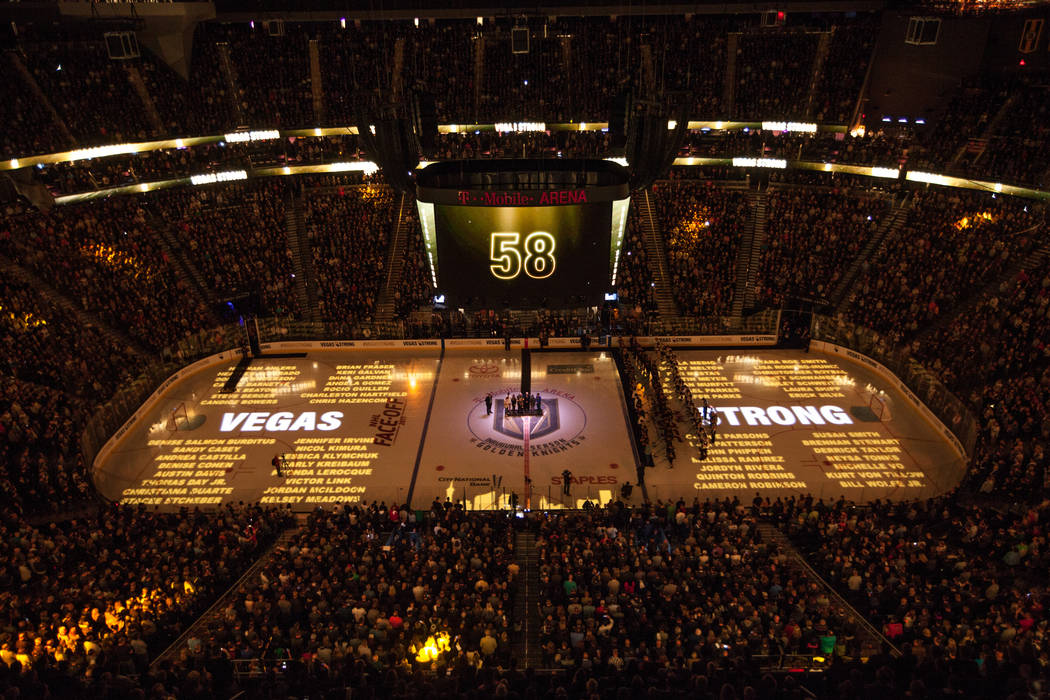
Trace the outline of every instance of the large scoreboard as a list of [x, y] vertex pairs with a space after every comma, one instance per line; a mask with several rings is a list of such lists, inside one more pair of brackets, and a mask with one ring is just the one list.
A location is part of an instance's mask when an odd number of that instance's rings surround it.
[[435, 289], [452, 305], [467, 307], [511, 306], [517, 308], [582, 306], [598, 304], [615, 287], [629, 204], [629, 191], [626, 170], [612, 161], [559, 159], [555, 160], [500, 160], [443, 162], [431, 164], [419, 174], [417, 200], [430, 272]]

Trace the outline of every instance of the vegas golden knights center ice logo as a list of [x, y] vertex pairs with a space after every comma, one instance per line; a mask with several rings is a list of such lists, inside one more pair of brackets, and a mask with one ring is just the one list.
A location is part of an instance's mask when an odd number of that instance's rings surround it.
[[[537, 457], [565, 452], [581, 444], [585, 439], [586, 414], [572, 394], [550, 390], [540, 390], [543, 415], [529, 418], [530, 456]], [[507, 417], [504, 406], [506, 390], [493, 394], [492, 413], [488, 414], [483, 400], [477, 401], [468, 415], [468, 427], [472, 435], [471, 442], [475, 447], [491, 454], [512, 457], [522, 457], [525, 419], [518, 417]]]
[[[530, 418], [530, 440], [536, 440], [551, 434], [560, 428], [559, 412], [559, 402], [557, 398], [541, 399], [542, 407], [542, 416]], [[522, 439], [524, 434], [524, 419], [520, 417], [505, 417], [505, 399], [497, 399], [494, 403], [492, 429], [499, 433], [514, 439]]]

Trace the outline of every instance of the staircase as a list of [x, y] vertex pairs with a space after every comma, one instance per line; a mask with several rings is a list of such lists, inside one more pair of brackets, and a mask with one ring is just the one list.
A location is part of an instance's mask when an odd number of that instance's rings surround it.
[[[856, 640], [861, 658], [866, 658], [880, 651], [883, 642], [888, 644], [894, 656], [900, 656], [900, 652], [884, 636], [809, 565], [805, 558], [779, 529], [766, 522], [757, 522], [756, 528], [762, 542], [768, 546], [774, 547], [789, 560], [788, 565], [799, 569], [814, 583], [824, 590], [832, 605], [842, 616], [856, 625]], [[835, 630], [840, 635], [843, 630]]]
[[393, 321], [397, 311], [396, 306], [397, 294], [400, 286], [405, 254], [409, 238], [412, 232], [411, 217], [406, 216], [406, 207], [411, 206], [407, 194], [403, 193], [400, 199], [394, 231], [386, 263], [386, 278], [377, 302], [375, 319], [377, 323], [389, 323]]
[[404, 37], [398, 37], [395, 42], [393, 60], [393, 70], [391, 84], [391, 88], [395, 98], [400, 99], [403, 91], [403, 68], [404, 64], [405, 42]]
[[237, 86], [237, 78], [230, 54], [230, 48], [228, 42], [218, 42], [217, 46], [219, 57], [221, 70], [226, 83], [228, 97], [230, 101], [233, 113], [239, 125], [246, 125], [246, 120], [240, 98], [240, 92]]
[[[956, 319], [967, 317], [981, 302], [998, 293], [1001, 286], [1014, 279], [1022, 272], [1027, 272], [1042, 264], [1050, 254], [1050, 242], [1032, 250], [1024, 257], [1012, 265], [1000, 275], [988, 282], [973, 294], [964, 299], [947, 313], [942, 313], [916, 336], [916, 340], [921, 342], [941, 329], [952, 324]], [[1019, 232], [1016, 236], [1025, 236], [1035, 239], [1044, 224], [1040, 223], [1024, 231]]]
[[580, 106], [581, 102], [579, 98], [581, 90], [577, 77], [577, 71], [572, 70], [572, 38], [568, 36], [559, 37], [559, 43], [562, 71], [566, 79], [565, 85], [570, 92], [570, 99], [569, 104], [577, 115], [581, 113]]
[[723, 112], [729, 118], [735, 117], [735, 94], [737, 53], [739, 41], [742, 34], [739, 32], [730, 32], [727, 36], [727, 63], [723, 89]]
[[766, 235], [767, 221], [767, 194], [763, 192], [750, 192], [748, 196], [751, 213], [751, 223], [750, 230], [741, 242], [737, 255], [736, 286], [731, 314], [735, 318], [741, 318], [745, 308], [749, 309], [753, 307], [755, 302], [755, 283], [761, 261], [762, 249]]
[[17, 52], [13, 51], [7, 51], [9, 60], [17, 73], [22, 77], [37, 101], [44, 105], [56, 125], [67, 141], [71, 148], [76, 145], [76, 140], [66, 124], [39, 86], [32, 74], [22, 61]]
[[148, 354], [144, 347], [120, 329], [114, 328], [103, 322], [92, 313], [79, 307], [63, 294], [46, 283], [37, 275], [21, 267], [5, 257], [0, 256], [0, 271], [5, 276], [17, 279], [33, 288], [39, 296], [47, 300], [54, 305], [74, 315], [77, 319], [81, 326], [95, 328], [110, 339], [114, 345], [129, 347], [135, 354], [144, 355]]
[[482, 88], [484, 81], [485, 51], [485, 42], [484, 35], [479, 35], [474, 42], [474, 74], [473, 78], [474, 96], [474, 111], [472, 117], [473, 121], [477, 124], [479, 118], [482, 95]]
[[655, 285], [655, 294], [659, 312], [662, 318], [668, 319], [678, 315], [678, 309], [671, 290], [669, 269], [662, 237], [651, 199], [650, 190], [645, 190], [632, 195], [632, 203], [639, 216], [651, 275]]
[[824, 72], [824, 67], [835, 28], [833, 27], [831, 31], [820, 33], [819, 41], [816, 54], [814, 60], [810, 78], [809, 87], [805, 112], [805, 116], [808, 121], [813, 121], [816, 107], [815, 103], [819, 84]]
[[651, 99], [655, 97], [657, 89], [654, 64], [651, 45], [647, 43], [641, 45], [640, 49], [642, 66], [643, 88], [643, 94], [647, 99]]
[[248, 570], [215, 601], [213, 605], [192, 624], [166, 649], [155, 657], [150, 664], [150, 670], [157, 670], [162, 664], [177, 657], [178, 653], [185, 645], [187, 640], [203, 631], [213, 622], [217, 620], [226, 606], [239, 592], [244, 585], [256, 579], [263, 568], [269, 563], [272, 553], [279, 548], [288, 547], [300, 530], [297, 526], [285, 530], [270, 547], [265, 550]]
[[[198, 295], [204, 302], [210, 313], [214, 314], [214, 309], [218, 306], [218, 301], [215, 295], [205, 282], [201, 274], [187, 257], [184, 248], [173, 231], [170, 222], [155, 216], [147, 220], [149, 226], [160, 234], [156, 239], [168, 257], [176, 266], [180, 272], [183, 279], [188, 281], [196, 290]], [[218, 324], [218, 318], [214, 319]]]
[[293, 267], [296, 277], [295, 296], [303, 318], [313, 321], [321, 321], [312, 255], [306, 230], [304, 216], [298, 199], [293, 196], [288, 199], [285, 207], [287, 243], [292, 255]]
[[542, 621], [539, 612], [540, 588], [538, 558], [535, 546], [535, 534], [529, 530], [516, 533], [515, 549], [516, 561], [520, 568], [517, 592], [515, 596], [513, 618], [520, 627], [516, 627], [512, 648], [513, 657], [518, 660], [519, 669], [540, 667], [542, 660], [540, 649], [540, 633]]
[[829, 301], [836, 313], [842, 311], [860, 275], [861, 267], [865, 261], [873, 260], [883, 248], [888, 241], [893, 240], [900, 231], [906, 220], [911, 207], [911, 200], [905, 199], [899, 205], [895, 203], [893, 211], [885, 218], [877, 231], [853, 261], [835, 289], [831, 292]]
[[165, 128], [155, 104], [137, 66], [129, 62], [125, 62], [124, 65], [128, 75], [129, 81], [142, 102], [147, 117], [157, 137], [164, 134]]
[[973, 139], [968, 139], [966, 143], [962, 144], [956, 152], [950, 162], [947, 169], [949, 170], [957, 166], [960, 161], [964, 158], [967, 151], [971, 149], [971, 142], [978, 147], [977, 153], [972, 162], [978, 161], [983, 154], [989, 142], [999, 125], [1015, 104], [1020, 97], [1020, 93], [1015, 92], [1006, 100], [983, 131], [980, 137]]
[[325, 123], [326, 115], [323, 86], [320, 63], [319, 48], [319, 40], [315, 39], [310, 39], [308, 44], [309, 50], [311, 90], [315, 124], [320, 125]]

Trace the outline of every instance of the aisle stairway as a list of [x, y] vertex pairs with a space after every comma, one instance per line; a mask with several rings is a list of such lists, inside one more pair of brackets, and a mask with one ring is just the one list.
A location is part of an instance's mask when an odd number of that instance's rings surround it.
[[237, 84], [237, 77], [230, 54], [230, 48], [228, 42], [218, 42], [217, 46], [221, 71], [227, 87], [227, 95], [233, 112], [239, 125], [246, 125], [246, 118], [241, 104], [240, 93]]
[[388, 323], [392, 322], [397, 312], [396, 304], [397, 294], [401, 284], [401, 277], [404, 266], [404, 259], [407, 248], [409, 236], [412, 232], [411, 222], [415, 220], [406, 215], [410, 212], [406, 209], [412, 205], [407, 194], [402, 194], [400, 199], [391, 242], [387, 258], [385, 262], [386, 277], [376, 305], [376, 312], [375, 319], [377, 323]]
[[640, 49], [642, 62], [642, 74], [643, 78], [641, 94], [647, 99], [654, 99], [656, 94], [656, 82], [655, 69], [651, 45], [647, 43], [641, 45]]
[[124, 64], [130, 83], [141, 101], [147, 117], [157, 136], [164, 134], [165, 130], [163, 122], [152, 98], [137, 66], [129, 62], [125, 62]]
[[[894, 656], [900, 656], [900, 651], [895, 647], [862, 615], [855, 609], [826, 581], [818, 573], [785, 535], [775, 526], [766, 522], [757, 522], [756, 529], [763, 543], [776, 547], [779, 552], [787, 557], [788, 565], [794, 565], [801, 569], [808, 578], [822, 589], [834, 607], [845, 612], [845, 617], [850, 618], [856, 625], [856, 639], [862, 658], [867, 658], [880, 651], [882, 644], [886, 642]], [[835, 630], [841, 634], [843, 630]]]
[[731, 118], [735, 117], [735, 94], [737, 51], [741, 33], [737, 32], [729, 32], [727, 38], [727, 61], [726, 72], [724, 76], [723, 95], [723, 113]]
[[75, 315], [81, 326], [95, 328], [110, 339], [114, 344], [126, 346], [139, 355], [148, 355], [147, 350], [139, 343], [122, 330], [108, 325], [93, 313], [80, 307], [63, 294], [43, 281], [39, 275], [15, 263], [4, 256], [0, 256], [0, 272], [6, 277], [17, 279], [33, 288], [39, 296], [59, 307]]
[[911, 208], [911, 199], [906, 199], [899, 203], [895, 202], [893, 210], [883, 221], [878, 230], [871, 238], [853, 261], [847, 271], [842, 277], [837, 287], [831, 292], [830, 303], [836, 313], [843, 310], [853, 291], [855, 285], [859, 279], [862, 266], [865, 261], [874, 262], [878, 255], [888, 242], [894, 239], [901, 231]]
[[735, 318], [740, 318], [747, 309], [752, 309], [755, 301], [755, 286], [766, 234], [767, 220], [767, 194], [763, 192], [752, 192], [748, 193], [750, 213], [750, 227], [745, 232], [737, 254], [736, 273], [736, 285], [731, 314]]
[[319, 307], [316, 280], [311, 251], [300, 200], [293, 196], [288, 199], [285, 206], [287, 245], [292, 254], [293, 267], [296, 276], [295, 293], [297, 302], [303, 318], [313, 321], [321, 321], [321, 315]]
[[213, 622], [218, 620], [223, 611], [237, 596], [242, 595], [241, 588], [250, 582], [257, 581], [260, 571], [270, 562], [271, 556], [276, 549], [288, 547], [299, 531], [299, 526], [287, 529], [279, 535], [275, 542], [263, 552], [238, 580], [231, 585], [226, 591], [165, 650], [154, 658], [150, 664], [150, 671], [158, 669], [164, 664], [177, 658], [180, 651], [191, 637], [197, 636]]
[[405, 42], [405, 37], [398, 37], [395, 42], [393, 60], [393, 67], [391, 81], [391, 90], [396, 100], [401, 100], [403, 89]]
[[650, 189], [632, 195], [632, 205], [637, 211], [642, 231], [649, 268], [655, 287], [655, 294], [659, 312], [662, 318], [669, 318], [677, 316], [678, 310], [672, 293], [669, 270], [663, 238], [656, 215]]
[[[156, 239], [158, 243], [167, 255], [169, 260], [177, 267], [183, 279], [187, 281], [195, 290], [204, 303], [209, 312], [213, 313], [218, 304], [218, 298], [205, 282], [200, 272], [187, 256], [184, 247], [173, 230], [171, 223], [164, 219], [155, 216], [147, 220], [148, 225], [160, 234]], [[212, 318], [217, 324], [219, 319]]]
[[473, 40], [474, 54], [474, 74], [473, 78], [474, 100], [472, 119], [475, 123], [479, 120], [480, 108], [484, 80], [485, 66], [485, 40], [484, 35], [480, 34]]
[[320, 62], [320, 42], [316, 39], [309, 39], [310, 79], [315, 124], [325, 124], [326, 114], [323, 83]]
[[27, 85], [37, 101], [43, 105], [51, 116], [53, 121], [68, 142], [68, 146], [72, 147], [76, 145], [76, 141], [67, 125], [43, 92], [36, 80], [26, 66], [17, 52], [13, 51], [6, 51], [8, 58], [13, 67]]
[[513, 619], [515, 625], [512, 646], [512, 655], [517, 661], [519, 669], [528, 668], [539, 668], [542, 662], [540, 633], [542, 621], [539, 614], [540, 588], [538, 558], [535, 546], [535, 534], [530, 531], [521, 531], [516, 534], [515, 547], [516, 563], [520, 566], [517, 592], [514, 603]]
[[[931, 323], [927, 324], [916, 337], [917, 341], [921, 342], [942, 328], [952, 325], [956, 319], [965, 318], [983, 301], [1000, 293], [1001, 286], [1012, 281], [1022, 272], [1027, 272], [1042, 264], [1050, 254], [1050, 242], [1034, 248], [999, 275], [989, 280], [972, 294], [965, 297], [950, 311], [941, 314]], [[1038, 241], [1040, 232], [1044, 227], [1043, 222], [1014, 235]]]
[[820, 33], [817, 51], [815, 56], [811, 73], [805, 113], [806, 121], [813, 121], [817, 105], [817, 93], [823, 74], [830, 45], [835, 30], [834, 26], [830, 31]]

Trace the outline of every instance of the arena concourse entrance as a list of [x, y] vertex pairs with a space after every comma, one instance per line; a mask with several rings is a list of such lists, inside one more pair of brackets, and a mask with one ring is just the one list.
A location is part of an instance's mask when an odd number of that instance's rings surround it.
[[562, 509], [618, 499], [625, 481], [632, 484], [631, 502], [735, 496], [748, 503], [756, 494], [773, 497], [810, 493], [819, 498], [855, 500], [927, 498], [951, 489], [962, 477], [965, 461], [957, 447], [886, 378], [845, 356], [766, 348], [676, 348], [679, 370], [695, 397], [707, 397], [721, 416], [716, 438], [703, 458], [685, 415], [678, 413], [681, 436], [672, 465], [659, 439], [640, 453], [628, 404], [637, 388], [622, 383], [615, 340], [604, 347], [547, 349], [531, 352], [531, 392], [540, 395], [541, 412], [536, 417], [508, 416], [504, 401], [521, 386], [521, 339], [505, 351], [503, 341], [379, 341], [291, 343], [298, 352], [254, 359], [232, 391], [227, 385], [239, 358], [232, 352], [202, 360], [169, 381], [100, 451], [93, 469], [99, 491], [110, 500], [168, 510], [241, 501], [283, 504], [299, 512], [340, 503], [382, 501], [426, 509], [432, 501], [449, 499], [471, 509]]

